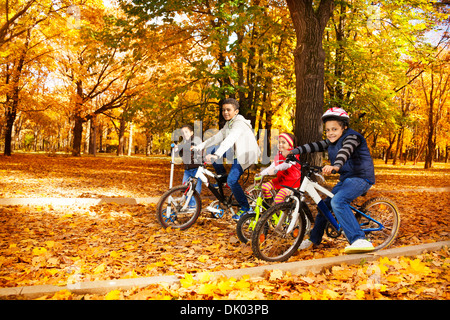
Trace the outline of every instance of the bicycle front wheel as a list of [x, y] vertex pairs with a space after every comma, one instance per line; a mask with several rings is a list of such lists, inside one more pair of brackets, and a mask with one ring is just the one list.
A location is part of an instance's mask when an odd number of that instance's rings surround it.
[[373, 198], [365, 202], [361, 207], [361, 211], [363, 212], [371, 218], [379, 222], [382, 226], [375, 222], [363, 216], [359, 217], [359, 221], [363, 231], [366, 232], [366, 237], [371, 241], [375, 248], [375, 250], [379, 250], [388, 246], [393, 242], [398, 232], [400, 224], [400, 215], [397, 207], [389, 198]]
[[284, 202], [279, 204], [275, 205], [265, 212], [263, 216], [259, 219], [252, 234], [252, 251], [257, 258], [267, 261], [286, 261], [295, 253], [302, 241], [305, 233], [305, 224], [306, 226], [305, 214], [301, 207], [297, 220], [291, 232], [287, 233], [290, 224], [292, 220], [295, 209], [295, 203], [291, 203]]
[[183, 185], [172, 188], [162, 195], [156, 207], [156, 213], [159, 224], [164, 228], [170, 227], [184, 230], [192, 226], [197, 219], [201, 211], [201, 198], [197, 191], [193, 190], [192, 198], [189, 200], [187, 194], [191, 186], [189, 185]]
[[236, 232], [239, 239], [244, 244], [251, 240], [251, 238], [252, 232], [256, 224], [256, 214], [254, 213], [247, 213], [238, 220], [236, 228]]

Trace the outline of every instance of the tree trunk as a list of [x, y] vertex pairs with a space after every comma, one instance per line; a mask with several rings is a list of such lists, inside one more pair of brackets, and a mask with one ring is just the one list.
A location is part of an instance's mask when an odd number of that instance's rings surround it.
[[81, 115], [81, 111], [84, 103], [83, 98], [83, 84], [81, 80], [76, 81], [76, 88], [77, 94], [75, 104], [75, 117], [74, 115], [75, 124], [73, 129], [73, 133], [72, 156], [80, 156], [81, 154], [82, 135], [83, 129], [83, 123], [87, 121]]
[[14, 122], [16, 118], [19, 101], [19, 93], [21, 88], [19, 84], [25, 62], [26, 57], [31, 33], [31, 29], [27, 29], [27, 35], [23, 50], [16, 65], [14, 64], [11, 74], [6, 76], [6, 84], [11, 84], [12, 88], [12, 92], [6, 92], [6, 112], [5, 112], [7, 127], [6, 125], [5, 138], [5, 146], [4, 155], [11, 156], [12, 152], [12, 138], [13, 128]]
[[82, 136], [84, 119], [78, 115], [77, 115], [73, 118], [75, 118], [75, 123], [73, 129], [73, 134], [72, 155], [75, 156], [81, 156], [81, 152]]
[[6, 114], [6, 124], [5, 137], [4, 135], [5, 140], [5, 144], [4, 155], [7, 156], [11, 156], [12, 152], [12, 137], [13, 127], [16, 116], [16, 111], [14, 110], [12, 111], [7, 111]]
[[122, 156], [124, 155], [125, 143], [125, 138], [124, 133], [125, 135], [125, 129], [126, 121], [123, 115], [122, 116], [120, 120], [120, 125], [118, 134], [119, 146], [118, 144], [117, 154], [118, 156]]
[[[325, 54], [322, 44], [323, 33], [326, 25], [334, 9], [334, 0], [321, 0], [316, 10], [313, 6], [312, 0], [287, 0], [287, 2], [296, 33], [297, 39], [297, 46], [294, 52], [296, 81], [296, 111], [294, 131], [300, 145], [322, 139], [323, 128], [321, 118], [323, 112], [324, 92], [324, 72]], [[302, 160], [310, 162], [316, 165], [320, 165], [322, 161], [322, 157], [320, 153], [303, 156]]]
[[128, 147], [128, 151], [127, 155], [130, 156], [131, 156], [132, 152], [133, 142], [133, 122], [129, 122], [129, 136]]
[[90, 128], [89, 147], [89, 154], [96, 156], [97, 142], [97, 135], [98, 129], [97, 118], [98, 117], [94, 116], [90, 119]]

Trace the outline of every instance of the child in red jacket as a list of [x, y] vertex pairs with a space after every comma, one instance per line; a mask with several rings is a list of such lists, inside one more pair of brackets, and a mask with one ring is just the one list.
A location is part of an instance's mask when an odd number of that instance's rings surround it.
[[271, 190], [279, 190], [274, 200], [275, 203], [279, 203], [283, 202], [290, 192], [290, 190], [281, 186], [283, 185], [295, 188], [300, 187], [301, 177], [301, 167], [298, 163], [294, 165], [284, 162], [287, 156], [296, 144], [295, 141], [295, 136], [289, 133], [283, 133], [279, 135], [278, 146], [279, 151], [272, 164], [260, 173], [261, 176], [268, 175], [277, 175], [277, 177], [268, 182], [264, 183], [262, 186], [263, 194], [266, 202], [269, 202], [272, 197]]

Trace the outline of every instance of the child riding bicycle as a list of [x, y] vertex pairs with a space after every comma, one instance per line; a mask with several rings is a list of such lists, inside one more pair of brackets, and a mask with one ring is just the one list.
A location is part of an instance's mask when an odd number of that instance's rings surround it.
[[220, 158], [230, 149], [234, 152], [234, 157], [232, 165], [226, 181], [239, 205], [240, 209], [232, 218], [236, 220], [249, 211], [250, 207], [244, 192], [238, 181], [243, 172], [252, 164], [256, 162], [260, 154], [260, 151], [249, 120], [245, 119], [239, 112], [239, 105], [238, 101], [232, 98], [224, 99], [222, 109], [222, 113], [226, 121], [225, 125], [219, 132], [202, 143], [192, 148], [195, 151], [199, 151], [216, 144], [220, 143], [220, 146], [213, 153], [206, 156], [206, 162], [212, 162], [217, 174], [223, 176], [227, 175], [223, 164], [215, 162]]
[[[202, 141], [200, 137], [194, 135], [194, 131], [193, 126], [189, 124], [186, 124], [181, 127], [181, 132], [184, 139], [182, 143], [174, 147], [174, 151], [177, 152], [178, 151], [181, 157], [184, 164], [185, 171], [183, 176], [182, 183], [185, 184], [187, 180], [191, 177], [195, 177], [199, 166], [202, 165], [202, 156], [201, 152], [197, 152], [191, 151], [191, 148], [201, 143]], [[198, 183], [196, 187], [196, 190], [200, 195], [202, 187], [202, 183]], [[191, 208], [196, 206], [195, 199], [192, 198], [189, 204], [190, 209]]]
[[[297, 143], [294, 135], [289, 133], [283, 133], [279, 135], [278, 146], [279, 151], [277, 156], [274, 159], [270, 166], [260, 172], [260, 176], [271, 175], [277, 174], [277, 177], [263, 184], [261, 188], [263, 192], [264, 200], [268, 205], [272, 200], [275, 204], [283, 202], [290, 192], [290, 190], [281, 186], [283, 185], [295, 188], [300, 187], [301, 177], [301, 166], [297, 162], [295, 165], [285, 162], [287, 156]], [[272, 197], [271, 190], [279, 190], [274, 199]]]
[[[349, 128], [349, 116], [342, 108], [330, 108], [323, 114], [322, 118], [325, 128], [327, 140], [307, 144], [297, 147], [290, 152], [294, 155], [303, 153], [322, 152], [327, 150], [331, 164], [323, 167], [322, 172], [329, 175], [334, 171], [340, 174], [339, 181], [332, 190], [334, 197], [325, 200], [328, 206], [332, 209], [340, 224], [350, 245], [345, 248], [344, 253], [370, 252], [374, 250], [372, 243], [366, 240], [364, 234], [350, 208], [350, 203], [359, 196], [367, 192], [375, 182], [374, 165], [365, 138], [359, 133]], [[311, 231], [309, 240], [304, 240], [298, 249], [305, 249], [313, 245], [317, 246], [321, 243], [327, 220], [322, 214], [317, 214], [314, 227]]]

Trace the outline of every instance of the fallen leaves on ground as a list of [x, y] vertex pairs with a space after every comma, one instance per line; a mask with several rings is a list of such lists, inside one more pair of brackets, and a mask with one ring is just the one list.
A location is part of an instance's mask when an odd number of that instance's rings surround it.
[[[154, 205], [118, 205], [113, 203], [89, 207], [14, 206], [0, 207], [0, 287], [12, 287], [43, 284], [64, 285], [88, 281], [176, 274], [189, 282], [189, 274], [250, 267], [271, 264], [254, 258], [250, 246], [241, 244], [235, 235], [235, 223], [230, 221], [230, 217], [214, 220], [204, 213], [192, 228], [184, 231], [160, 228], [156, 221]], [[0, 157], [0, 197], [78, 197], [82, 196], [135, 197], [159, 196], [167, 189], [170, 166], [168, 159], [150, 158], [146, 159], [97, 157], [93, 158], [51, 157], [40, 155], [15, 155], [11, 157]], [[418, 244], [449, 239], [449, 223], [448, 206], [450, 199], [450, 192], [409, 191], [415, 185], [421, 188], [443, 186], [443, 181], [448, 181], [450, 170], [449, 164], [429, 171], [418, 169], [378, 165], [376, 171], [383, 178], [361, 202], [374, 196], [388, 196], [398, 205], [401, 215], [401, 228], [393, 247]], [[326, 238], [319, 249], [300, 251], [288, 261], [295, 261], [341, 255], [346, 243], [342, 237], [338, 239]], [[202, 292], [218, 289], [212, 285], [220, 286], [224, 295], [235, 290], [235, 282], [228, 280], [214, 285], [214, 280], [205, 281]], [[410, 280], [402, 274], [391, 273], [382, 279], [398, 286]], [[132, 293], [110, 293], [107, 298], [130, 298]], [[285, 274], [275, 273], [265, 281], [283, 281]], [[426, 266], [434, 262], [448, 267], [448, 262], [437, 260], [430, 256]], [[427, 297], [432, 288], [415, 291], [419, 297]], [[181, 181], [182, 168], [177, 166], [174, 181]], [[325, 295], [343, 298], [340, 292], [325, 291]], [[361, 298], [367, 295], [366, 291], [360, 288], [354, 293]], [[207, 191], [202, 194], [205, 207], [209, 202]], [[407, 191], [401, 192], [399, 181], [404, 184]], [[396, 271], [395, 267], [385, 263], [384, 266]], [[60, 299], [72, 295], [62, 292]], [[320, 291], [318, 298], [324, 298], [324, 292]], [[423, 266], [419, 263], [409, 268]], [[197, 292], [191, 298], [200, 297]], [[246, 281], [252, 286], [254, 282]]]
[[380, 300], [403, 299], [439, 299], [446, 300], [450, 299], [450, 253], [448, 247], [435, 252], [429, 252], [413, 257], [388, 258], [384, 257], [375, 261], [363, 263], [359, 265], [349, 265], [343, 264], [326, 269], [316, 274], [310, 272], [305, 275], [294, 275], [276, 269], [266, 271], [264, 279], [252, 279], [248, 276], [244, 276], [240, 279], [223, 277], [214, 278], [209, 272], [200, 273], [196, 279], [191, 274], [187, 273], [181, 278], [179, 283], [170, 284], [164, 283], [152, 285], [142, 289], [136, 288], [128, 290], [114, 290], [104, 295], [76, 295], [64, 290], [50, 296], [40, 297], [42, 299], [129, 300], [175, 300], [248, 299], [260, 299], [282, 300], [286, 299], [307, 300]]

